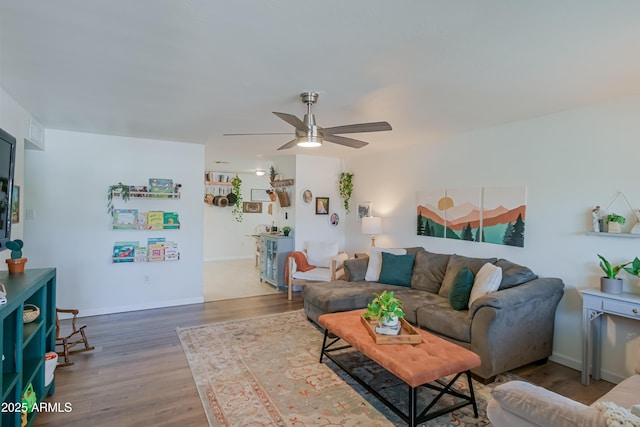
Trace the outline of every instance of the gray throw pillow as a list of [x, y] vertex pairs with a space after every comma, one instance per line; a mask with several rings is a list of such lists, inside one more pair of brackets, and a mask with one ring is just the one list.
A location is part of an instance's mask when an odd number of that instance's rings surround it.
[[432, 293], [437, 294], [442, 284], [450, 256], [449, 254], [439, 254], [424, 250], [416, 252], [416, 256], [413, 273], [411, 281], [411, 288], [426, 291]]
[[345, 280], [350, 282], [357, 281], [364, 281], [368, 265], [369, 259], [367, 256], [362, 258], [358, 258], [345, 260], [344, 265], [345, 276]]
[[527, 267], [516, 264], [505, 259], [499, 259], [494, 265], [502, 269], [502, 280], [498, 290], [507, 289], [538, 278], [539, 277]]
[[448, 299], [455, 277], [460, 269], [465, 266], [469, 268], [475, 277], [482, 266], [487, 263], [494, 264], [497, 260], [497, 258], [485, 258], [487, 259], [479, 258], [467, 257], [455, 254], [450, 257], [442, 284], [437, 294]]

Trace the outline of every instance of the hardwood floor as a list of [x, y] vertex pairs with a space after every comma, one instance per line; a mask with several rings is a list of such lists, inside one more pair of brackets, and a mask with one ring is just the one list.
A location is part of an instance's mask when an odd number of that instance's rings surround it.
[[[294, 294], [294, 301], [287, 301], [286, 294], [279, 294], [221, 301], [192, 305], [82, 318], [80, 324], [86, 324], [90, 343], [96, 347], [94, 351], [73, 355], [74, 366], [57, 369], [55, 375], [55, 394], [46, 400], [53, 403], [58, 402], [63, 409], [68, 401], [73, 409], [67, 413], [41, 412], [36, 419], [35, 426], [95, 427], [104, 426], [207, 426], [207, 421], [189, 368], [176, 332], [176, 328], [251, 317], [303, 308], [300, 293]], [[579, 372], [552, 362], [540, 366], [530, 365], [513, 372], [542, 386], [585, 403], [590, 403], [608, 391], [613, 385], [604, 381], [595, 381], [588, 387], [581, 385]]]

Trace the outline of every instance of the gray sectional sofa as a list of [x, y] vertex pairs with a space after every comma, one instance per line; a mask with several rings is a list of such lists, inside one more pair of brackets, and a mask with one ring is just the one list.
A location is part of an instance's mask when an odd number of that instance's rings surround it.
[[[396, 297], [403, 302], [406, 320], [421, 328], [462, 346], [480, 355], [483, 364], [472, 370], [475, 376], [490, 382], [496, 375], [526, 364], [546, 359], [552, 352], [556, 308], [564, 292], [564, 284], [559, 278], [540, 278], [528, 268], [503, 259], [489, 258], [484, 259], [467, 257], [454, 254], [440, 254], [429, 252], [422, 248], [407, 248], [407, 253], [415, 255], [410, 287], [384, 284], [364, 280], [369, 260], [365, 257], [347, 260], [344, 264], [346, 280], [310, 284], [302, 289], [305, 313], [310, 320], [316, 323], [320, 314], [365, 308], [375, 294], [385, 290], [393, 290]], [[448, 293], [455, 276], [464, 265], [475, 275], [486, 262], [502, 268], [502, 280], [498, 290], [476, 299], [468, 309], [454, 310], [449, 302]]]

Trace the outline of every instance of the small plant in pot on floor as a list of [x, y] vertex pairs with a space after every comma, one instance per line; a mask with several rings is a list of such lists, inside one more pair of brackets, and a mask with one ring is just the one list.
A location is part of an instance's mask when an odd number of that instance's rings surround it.
[[601, 255], [597, 254], [601, 261], [600, 261], [599, 265], [605, 274], [606, 276], [601, 277], [601, 291], [607, 293], [618, 294], [622, 293], [623, 280], [616, 276], [628, 265], [632, 262], [627, 262], [623, 264], [613, 265]]
[[364, 318], [369, 319], [377, 319], [381, 324], [383, 326], [393, 327], [398, 325], [399, 319], [405, 317], [402, 308], [403, 303], [394, 297], [393, 291], [383, 291], [382, 293], [376, 294], [373, 300], [367, 305], [367, 310], [363, 315]]
[[7, 259], [6, 261], [8, 268], [10, 274], [16, 273], [20, 273], [24, 272], [25, 264], [27, 262], [27, 258], [23, 258], [22, 249], [24, 245], [23, 241], [19, 239], [14, 240], [6, 242], [6, 247], [11, 250], [10, 259]]

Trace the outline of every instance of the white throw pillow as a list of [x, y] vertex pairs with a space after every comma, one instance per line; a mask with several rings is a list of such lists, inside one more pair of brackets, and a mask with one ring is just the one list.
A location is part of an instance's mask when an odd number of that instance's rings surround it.
[[371, 247], [369, 253], [369, 258], [367, 270], [365, 276], [365, 281], [378, 281], [380, 275], [382, 264], [382, 257], [381, 253], [384, 252], [390, 253], [396, 255], [406, 255], [406, 249], [398, 248], [383, 248]]
[[319, 242], [311, 241], [307, 243], [307, 258], [310, 265], [323, 268], [330, 268], [332, 258], [338, 254], [339, 251], [338, 242]]
[[469, 306], [470, 308], [474, 300], [488, 293], [494, 292], [499, 288], [502, 278], [502, 269], [490, 263], [485, 263], [480, 269], [476, 275], [469, 299]]

